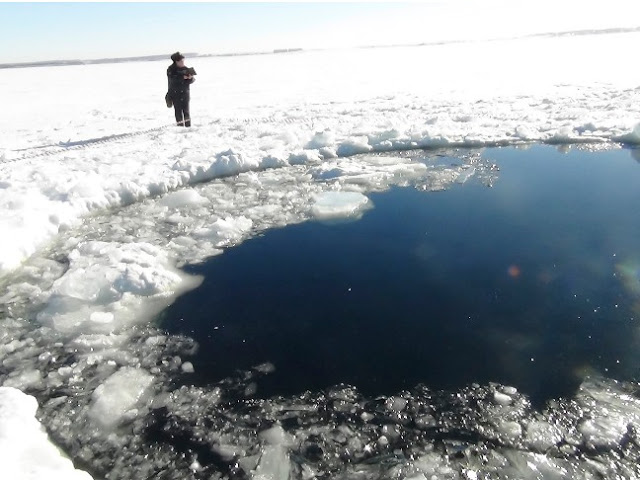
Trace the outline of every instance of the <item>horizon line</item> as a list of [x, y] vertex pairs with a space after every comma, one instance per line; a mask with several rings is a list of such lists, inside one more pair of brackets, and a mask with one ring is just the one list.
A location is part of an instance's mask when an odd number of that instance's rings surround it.
[[[534, 33], [520, 36], [511, 36], [482, 39], [467, 39], [447, 40], [402, 44], [380, 44], [338, 47], [292, 48], [284, 48], [260, 51], [241, 51], [221, 53], [206, 53], [202, 54], [193, 52], [183, 54], [188, 57], [199, 58], [263, 55], [291, 53], [305, 51], [321, 51], [347, 49], [387, 48], [434, 46], [478, 42], [489, 42], [551, 37], [562, 37], [586, 35], [597, 35], [635, 33], [640, 32], [640, 26], [635, 27], [629, 27], [571, 30], [567, 31]], [[153, 54], [151, 55], [138, 55], [122, 57], [111, 57], [84, 59], [65, 59], [43, 60], [27, 62], [0, 63], [0, 69], [25, 68], [30, 68], [52, 66], [73, 66], [118, 63], [151, 61], [166, 59], [171, 60], [167, 54]]]

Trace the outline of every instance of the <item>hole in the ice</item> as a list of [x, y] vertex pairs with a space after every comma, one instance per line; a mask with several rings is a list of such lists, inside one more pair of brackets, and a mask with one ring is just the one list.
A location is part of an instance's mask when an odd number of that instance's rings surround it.
[[161, 321], [167, 331], [192, 335], [201, 346], [192, 360], [196, 371], [186, 381], [207, 384], [266, 361], [275, 364], [276, 371], [258, 381], [257, 395], [268, 396], [320, 389], [343, 382], [351, 384], [368, 394], [390, 393], [422, 383], [434, 388], [455, 388], [472, 383], [498, 382], [516, 386], [538, 403], [550, 398], [572, 394], [586, 374], [597, 372], [616, 378], [637, 378], [637, 354], [632, 347], [638, 332], [640, 285], [636, 275], [640, 264], [640, 218], [635, 210], [640, 201], [640, 167], [624, 152], [560, 154], [547, 147], [524, 151], [501, 149], [491, 151], [500, 168], [500, 177], [492, 189], [471, 181], [435, 195], [407, 187], [371, 195], [375, 208], [366, 212], [358, 222], [329, 224], [314, 222], [270, 231], [190, 270], [206, 277], [201, 287], [182, 297], [162, 314]]

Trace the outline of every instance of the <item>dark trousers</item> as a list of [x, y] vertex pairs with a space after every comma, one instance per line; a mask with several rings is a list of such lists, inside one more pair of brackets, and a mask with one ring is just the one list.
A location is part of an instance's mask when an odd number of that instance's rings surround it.
[[175, 116], [178, 126], [191, 127], [191, 122], [189, 106], [190, 99], [189, 96], [183, 96], [181, 97], [174, 97], [173, 102], [174, 107], [175, 111]]

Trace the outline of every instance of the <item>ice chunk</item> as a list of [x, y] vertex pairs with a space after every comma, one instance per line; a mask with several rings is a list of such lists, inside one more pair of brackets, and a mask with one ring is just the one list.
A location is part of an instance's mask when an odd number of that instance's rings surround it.
[[397, 412], [401, 412], [407, 406], [408, 402], [405, 398], [399, 397], [389, 397], [386, 402], [387, 409]]
[[277, 425], [269, 429], [262, 431], [259, 435], [261, 440], [266, 443], [272, 445], [287, 445], [290, 441], [290, 437], [284, 430], [281, 426]]
[[629, 428], [640, 424], [640, 401], [636, 396], [609, 386], [605, 381], [589, 378], [581, 385], [578, 395], [578, 402], [586, 406], [591, 406], [595, 399], [595, 407], [592, 411], [592, 418], [586, 418], [578, 425], [578, 429], [586, 446], [590, 448], [613, 448], [621, 443], [624, 437], [628, 434]]
[[619, 137], [618, 141], [629, 144], [638, 145], [640, 144], [640, 122], [631, 129], [631, 131]]
[[372, 414], [367, 412], [363, 412], [360, 416], [360, 417], [364, 422], [368, 422], [375, 418], [376, 417]]
[[257, 480], [286, 480], [289, 478], [290, 466], [289, 457], [287, 451], [287, 447], [291, 442], [291, 438], [280, 425], [276, 425], [259, 433], [259, 438], [266, 444], [262, 449], [262, 454], [258, 465], [254, 473], [253, 478]]
[[367, 137], [361, 136], [363, 137], [355, 137], [348, 139], [341, 143], [337, 149], [337, 153], [339, 157], [350, 156], [355, 155], [361, 153], [367, 153], [373, 150], [372, 145], [369, 145]]
[[254, 367], [254, 370], [264, 374], [270, 374], [276, 371], [276, 366], [269, 362], [265, 362]]
[[152, 383], [154, 377], [144, 370], [130, 367], [124, 367], [112, 375], [92, 393], [92, 404], [88, 415], [98, 424], [106, 428], [114, 427], [123, 419], [128, 412], [136, 406]]
[[194, 367], [192, 363], [190, 362], [184, 362], [181, 366], [182, 371], [185, 373], [194, 373]]
[[624, 418], [615, 415], [611, 418], [601, 417], [595, 420], [586, 420], [579, 425], [578, 429], [582, 435], [585, 443], [590, 446], [598, 448], [612, 448], [619, 444], [622, 439], [627, 432], [628, 426]]
[[15, 480], [91, 480], [92, 478], [88, 473], [75, 469], [72, 462], [62, 454], [49, 440], [44, 430], [35, 417], [38, 406], [36, 399], [14, 388], [0, 387], [0, 478]]
[[160, 200], [160, 204], [172, 208], [179, 208], [187, 206], [196, 206], [208, 203], [207, 199], [203, 197], [196, 191], [192, 189], [186, 189], [174, 192], [167, 195]]
[[525, 441], [539, 451], [545, 451], [560, 442], [562, 438], [556, 427], [546, 422], [537, 420], [529, 423], [526, 428], [526, 432]]
[[357, 216], [361, 214], [363, 210], [371, 206], [370, 200], [363, 194], [356, 192], [327, 192], [317, 196], [315, 203], [312, 208], [312, 212], [315, 217], [321, 219], [327, 219], [344, 217]]
[[303, 165], [308, 163], [317, 162], [321, 160], [320, 156], [317, 151], [311, 150], [312, 151], [306, 150], [305, 151], [293, 153], [289, 155], [288, 160], [289, 165]]
[[224, 461], [229, 462], [239, 455], [243, 453], [239, 448], [233, 445], [226, 445], [220, 444], [213, 447], [212, 446], [212, 450], [219, 455]]
[[476, 173], [475, 168], [472, 167], [470, 168], [462, 171], [459, 176], [456, 180], [457, 183], [462, 184], [466, 183], [469, 179], [473, 177]]
[[503, 421], [498, 424], [498, 431], [503, 435], [511, 439], [516, 439], [522, 435], [522, 429], [521, 425], [517, 422], [513, 421]]
[[476, 471], [470, 470], [464, 470], [463, 472], [466, 479], [467, 480], [478, 480], [478, 475]]
[[268, 445], [263, 448], [262, 455], [259, 463], [253, 475], [253, 480], [288, 480], [290, 472], [290, 462], [285, 447], [278, 445]]
[[32, 369], [29, 370], [13, 372], [15, 373], [11, 377], [5, 381], [3, 385], [7, 387], [13, 387], [17, 388], [22, 389], [39, 386], [42, 381], [42, 376], [40, 371]]
[[217, 230], [217, 235], [227, 241], [231, 240], [235, 241], [238, 240], [250, 230], [253, 224], [252, 220], [243, 216], [235, 218], [231, 217], [227, 217], [224, 219], [219, 219], [214, 224]]
[[327, 130], [320, 132], [316, 132], [312, 138], [307, 144], [305, 148], [312, 149], [320, 149], [333, 146], [336, 142], [335, 135], [331, 130]]
[[107, 324], [113, 322], [114, 318], [114, 317], [113, 313], [109, 312], [101, 312], [97, 311], [92, 313], [91, 312], [90, 319], [91, 321], [97, 323], [103, 324]]
[[600, 475], [596, 475], [580, 472], [580, 475], [573, 475], [566, 462], [561, 459], [550, 457], [536, 453], [524, 452], [516, 450], [506, 450], [503, 452], [508, 464], [501, 468], [502, 478], [509, 479], [536, 480], [542, 479], [547, 480], [571, 480], [575, 478], [596, 478]]
[[494, 402], [498, 404], [498, 405], [507, 406], [511, 404], [513, 400], [510, 396], [500, 392], [496, 391], [493, 396]]

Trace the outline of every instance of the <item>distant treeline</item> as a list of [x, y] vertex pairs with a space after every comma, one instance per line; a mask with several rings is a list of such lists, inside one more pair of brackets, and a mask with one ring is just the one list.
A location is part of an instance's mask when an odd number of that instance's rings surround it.
[[[0, 64], [0, 69], [15, 68], [45, 67], [48, 66], [66, 66], [81, 65], [104, 64], [149, 61], [155, 61], [167, 59], [168, 55], [162, 55], [140, 56], [134, 57], [112, 58], [81, 60], [56, 60], [21, 63], [16, 63]], [[189, 57], [196, 56], [198, 54], [191, 53], [184, 54]]]
[[[139, 56], [133, 57], [111, 58], [80, 60], [57, 60], [19, 63], [12, 63], [0, 64], [0, 69], [23, 68], [59, 66], [72, 66], [83, 65], [106, 64], [134, 62], [155, 61], [168, 60], [168, 54], [161, 55]], [[263, 55], [303, 51], [300, 47], [292, 49], [279, 49], [268, 52], [223, 53], [221, 54], [209, 54], [183, 53], [188, 58], [194, 58], [244, 56], [251, 55]]]

